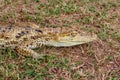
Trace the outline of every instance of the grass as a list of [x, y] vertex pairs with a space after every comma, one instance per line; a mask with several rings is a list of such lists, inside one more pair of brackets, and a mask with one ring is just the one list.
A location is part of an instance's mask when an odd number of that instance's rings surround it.
[[120, 24], [119, 20], [120, 16], [119, 11], [120, 13], [120, 1], [118, 0], [105, 0], [107, 1], [99, 0], [97, 1], [95, 0], [48, 0], [50, 1], [44, 0], [23, 0], [19, 1], [13, 0], [5, 0], [7, 1], [2, 0], [1, 2], [0, 0], [0, 22], [15, 22], [13, 21], [22, 22], [33, 22], [37, 24], [42, 27], [55, 28], [64, 27], [68, 29], [70, 29], [75, 28], [84, 30], [88, 32], [93, 32], [97, 34], [99, 39], [97, 41], [90, 43], [78, 46], [67, 48], [42, 47], [41, 49], [37, 49], [36, 51], [42, 55], [40, 59], [37, 60], [30, 57], [24, 57], [19, 55], [9, 48], [4, 50], [0, 49], [0, 80], [52, 80], [56, 79], [57, 80], [119, 80], [120, 78], [120, 29], [119, 24]]

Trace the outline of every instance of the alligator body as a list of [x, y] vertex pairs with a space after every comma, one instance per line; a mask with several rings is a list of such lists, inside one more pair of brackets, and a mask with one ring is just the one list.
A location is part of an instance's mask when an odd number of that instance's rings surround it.
[[3, 48], [9, 47], [16, 50], [19, 53], [26, 56], [32, 56], [34, 58], [38, 58], [39, 56], [40, 55], [33, 50], [32, 49], [39, 47], [41, 47], [43, 45], [59, 47], [66, 47], [78, 45], [90, 42], [96, 40], [97, 36], [94, 34], [81, 33], [76, 31], [63, 32], [59, 33], [48, 33], [45, 31], [40, 29], [39, 26], [36, 25], [31, 23], [23, 24], [25, 23], [13, 24], [6, 24], [0, 23], [0, 47]]

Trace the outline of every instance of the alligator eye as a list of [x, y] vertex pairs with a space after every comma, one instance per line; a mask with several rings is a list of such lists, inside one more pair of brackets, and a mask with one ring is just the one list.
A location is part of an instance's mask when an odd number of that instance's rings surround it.
[[76, 36], [76, 33], [71, 33], [71, 36], [74, 37]]

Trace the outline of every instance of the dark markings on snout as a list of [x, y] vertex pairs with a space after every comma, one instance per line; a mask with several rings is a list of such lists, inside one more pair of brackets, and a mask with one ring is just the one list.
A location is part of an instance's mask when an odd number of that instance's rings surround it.
[[20, 33], [21, 35], [22, 36], [26, 33], [23, 31]]
[[17, 38], [18, 38], [22, 37], [19, 35], [14, 36]]
[[43, 31], [38, 29], [35, 29], [35, 31], [42, 33], [43, 33]]
[[11, 30], [13, 26], [11, 25], [6, 28], [10, 30]]
[[25, 35], [26, 33], [23, 31], [22, 31], [16, 35], [16, 38], [20, 38], [20, 37]]

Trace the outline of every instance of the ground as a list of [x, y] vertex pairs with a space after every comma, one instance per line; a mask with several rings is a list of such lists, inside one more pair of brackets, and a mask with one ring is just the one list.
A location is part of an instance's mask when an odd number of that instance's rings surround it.
[[10, 49], [0, 50], [0, 80], [119, 80], [120, 78], [120, 1], [118, 0], [0, 0], [0, 22], [33, 22], [40, 26], [42, 28], [53, 28], [58, 31], [60, 27], [62, 30], [73, 29], [73, 30], [77, 29], [78, 30], [79, 29], [90, 32], [94, 32], [98, 36], [98, 40], [95, 41], [90, 43], [85, 44], [72, 47], [63, 48], [59, 48], [51, 47], [44, 46], [39, 49], [35, 49], [37, 52], [41, 54], [41, 58], [39, 59], [34, 59], [30, 57], [25, 57], [21, 56]]

